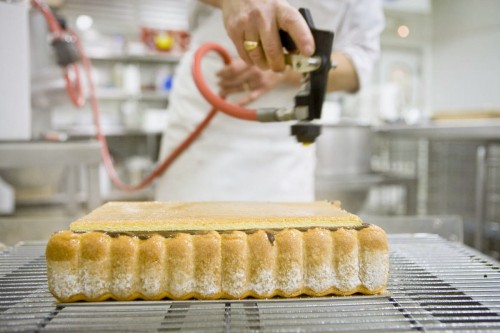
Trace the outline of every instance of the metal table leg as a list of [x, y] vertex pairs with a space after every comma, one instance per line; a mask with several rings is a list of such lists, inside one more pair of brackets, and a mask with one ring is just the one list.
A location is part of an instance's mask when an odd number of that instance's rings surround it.
[[88, 167], [89, 184], [88, 185], [88, 197], [87, 202], [89, 211], [98, 207], [101, 203], [100, 191], [99, 170], [99, 163], [95, 163], [93, 164], [89, 164]]
[[483, 144], [478, 146], [476, 154], [476, 187], [475, 210], [475, 233], [474, 244], [475, 248], [481, 251], [483, 250], [484, 242], [484, 226], [486, 190], [487, 182], [487, 144]]

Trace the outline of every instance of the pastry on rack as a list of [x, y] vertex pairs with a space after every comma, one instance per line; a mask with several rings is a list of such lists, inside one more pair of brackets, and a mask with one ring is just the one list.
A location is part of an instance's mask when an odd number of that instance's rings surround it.
[[383, 291], [387, 282], [389, 266], [387, 238], [385, 232], [377, 226], [365, 224], [356, 216], [341, 209], [338, 204], [326, 202], [294, 203], [220, 202], [109, 202], [71, 224], [70, 230], [54, 233], [47, 244], [46, 253], [49, 291], [61, 302], [143, 299], [147, 300], [172, 299], [239, 299], [247, 297], [266, 298], [275, 296], [292, 297], [301, 295], [320, 296], [326, 295], [377, 294]]

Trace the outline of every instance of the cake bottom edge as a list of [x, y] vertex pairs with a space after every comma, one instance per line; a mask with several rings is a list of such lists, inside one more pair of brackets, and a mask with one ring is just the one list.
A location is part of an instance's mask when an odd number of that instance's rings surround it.
[[172, 301], [199, 300], [199, 301], [230, 300], [261, 299], [282, 298], [295, 298], [300, 299], [300, 297], [323, 297], [330, 296], [334, 297], [351, 296], [356, 294], [365, 295], [378, 295], [383, 294], [387, 291], [385, 285], [372, 291], [362, 285], [347, 291], [343, 291], [333, 287], [321, 292], [316, 292], [308, 288], [304, 288], [294, 292], [284, 292], [280, 290], [276, 290], [270, 293], [262, 295], [252, 291], [248, 291], [240, 295], [236, 296], [225, 293], [219, 293], [207, 296], [196, 292], [192, 292], [179, 296], [175, 296], [168, 292], [163, 292], [156, 295], [146, 296], [139, 292], [135, 292], [125, 297], [121, 297], [109, 292], [103, 294], [96, 297], [89, 297], [82, 293], [72, 295], [66, 299], [58, 296], [51, 290], [52, 295], [61, 303], [70, 303], [82, 301], [89, 302], [100, 302], [109, 300], [120, 301], [132, 301], [136, 300], [151, 301], [161, 301], [159, 300]]

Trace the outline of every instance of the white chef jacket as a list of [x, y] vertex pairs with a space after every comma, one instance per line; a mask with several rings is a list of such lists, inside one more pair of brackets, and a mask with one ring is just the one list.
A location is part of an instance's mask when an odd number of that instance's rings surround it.
[[[176, 201], [314, 201], [315, 146], [302, 146], [290, 134], [290, 126], [295, 122], [261, 123], [236, 119], [219, 112], [198, 139], [165, 171], [156, 184], [156, 199]], [[236, 58], [237, 53], [224, 28], [221, 10], [194, 1], [190, 6], [190, 22], [192, 37], [190, 48], [177, 67], [168, 109], [169, 119], [162, 140], [159, 158], [164, 158], [182, 142], [202, 120], [211, 108], [198, 91], [192, 77], [191, 70], [194, 52], [203, 43], [216, 42], [222, 45]], [[310, 8], [316, 28], [335, 31], [333, 50], [345, 53], [352, 61], [357, 71], [361, 88], [368, 82], [371, 70], [379, 52], [379, 35], [385, 24], [380, 0], [297, 0], [288, 2], [294, 6]], [[298, 87], [282, 84], [247, 106], [251, 108], [293, 106]], [[223, 65], [222, 60], [215, 54], [209, 53], [203, 62], [203, 72], [205, 79], [214, 91], [218, 91], [215, 74]], [[235, 100], [243, 96], [233, 95], [229, 99]]]

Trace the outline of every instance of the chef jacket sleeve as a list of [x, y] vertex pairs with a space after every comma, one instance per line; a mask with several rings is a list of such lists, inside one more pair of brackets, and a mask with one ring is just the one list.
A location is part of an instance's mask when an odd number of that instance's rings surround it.
[[348, 5], [349, 7], [343, 20], [336, 32], [334, 43], [333, 51], [342, 52], [351, 60], [356, 70], [360, 89], [366, 86], [369, 81], [376, 60], [378, 59], [380, 51], [380, 34], [384, 28], [385, 22], [382, 3], [381, 0], [351, 0]]

